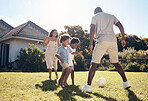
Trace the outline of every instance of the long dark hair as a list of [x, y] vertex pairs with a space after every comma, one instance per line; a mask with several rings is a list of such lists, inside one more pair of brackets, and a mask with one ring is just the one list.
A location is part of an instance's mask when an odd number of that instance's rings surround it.
[[[50, 37], [54, 36], [51, 34], [55, 31], [58, 31], [55, 29], [53, 29], [50, 33], [49, 37]], [[57, 39], [58, 37], [58, 33], [56, 37]]]

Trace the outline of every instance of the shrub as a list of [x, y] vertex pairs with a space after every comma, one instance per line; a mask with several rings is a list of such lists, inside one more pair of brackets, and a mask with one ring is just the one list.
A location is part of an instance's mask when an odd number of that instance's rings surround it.
[[119, 58], [122, 62], [127, 63], [125, 62], [129, 63], [132, 62], [136, 62], [140, 64], [146, 63], [148, 58], [148, 50], [141, 50], [137, 51], [133, 48], [129, 47], [127, 49], [123, 49], [123, 52], [119, 52]]
[[109, 68], [108, 71], [117, 71], [115, 67], [111, 68]]
[[108, 70], [108, 67], [105, 67], [99, 66], [98, 65], [97, 70], [101, 71], [105, 71]]
[[148, 72], [148, 64], [143, 64], [140, 66], [140, 70], [144, 72]]
[[25, 72], [40, 72], [47, 71], [46, 66], [44, 59], [45, 57], [44, 52], [33, 44], [29, 44], [30, 48], [21, 49], [20, 51], [20, 55], [18, 56], [18, 60], [17, 64], [20, 69]]
[[126, 66], [125, 71], [136, 72], [140, 71], [140, 64], [139, 64], [136, 62], [131, 62]]
[[104, 58], [101, 60], [101, 65], [103, 65], [105, 67], [109, 67], [110, 65], [110, 64], [109, 60], [108, 60]]
[[59, 60], [57, 63], [58, 67], [58, 71], [62, 71], [62, 65], [61, 67]]
[[127, 63], [120, 63], [120, 65], [121, 65], [123, 69], [125, 69], [127, 65]]
[[77, 65], [75, 65], [75, 70], [86, 70], [84, 56], [81, 54], [77, 54], [76, 56], [75, 54], [75, 59], [77, 63]]

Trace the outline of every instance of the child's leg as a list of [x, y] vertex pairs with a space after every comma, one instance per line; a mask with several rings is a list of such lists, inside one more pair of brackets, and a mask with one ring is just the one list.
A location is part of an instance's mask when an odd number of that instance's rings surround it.
[[57, 61], [55, 61], [57, 60], [53, 61], [54, 70], [56, 75], [56, 79], [58, 79], [57, 68], [58, 70], [57, 65]]
[[72, 83], [74, 86], [74, 70], [72, 70], [71, 75]]
[[63, 84], [65, 86], [70, 86], [67, 84], [67, 80], [70, 73], [70, 68], [68, 67], [65, 69], [66, 71]]
[[62, 74], [59, 80], [59, 84], [62, 85], [63, 83], [64, 78], [66, 71], [66, 70], [65, 68], [62, 72]]
[[58, 79], [57, 69], [56, 71], [55, 69], [56, 79]]
[[51, 79], [51, 75], [52, 69], [49, 68], [49, 81]]

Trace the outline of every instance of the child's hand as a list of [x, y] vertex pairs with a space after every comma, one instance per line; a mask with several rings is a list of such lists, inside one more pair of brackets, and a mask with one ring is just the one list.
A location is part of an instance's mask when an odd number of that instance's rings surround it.
[[74, 61], [74, 65], [77, 65], [77, 63], [78, 62]]
[[78, 52], [78, 54], [82, 54], [83, 51], [79, 51], [81, 52]]

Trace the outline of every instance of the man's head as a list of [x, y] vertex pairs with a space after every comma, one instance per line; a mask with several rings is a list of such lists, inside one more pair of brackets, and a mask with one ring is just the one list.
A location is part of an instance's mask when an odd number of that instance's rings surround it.
[[94, 15], [95, 14], [103, 11], [102, 10], [100, 7], [96, 7], [94, 11]]
[[71, 39], [71, 40], [70, 44], [73, 49], [76, 49], [80, 41], [78, 38], [74, 37]]
[[60, 41], [62, 44], [62, 45], [66, 47], [69, 43], [70, 35], [68, 34], [64, 34], [60, 36]]

